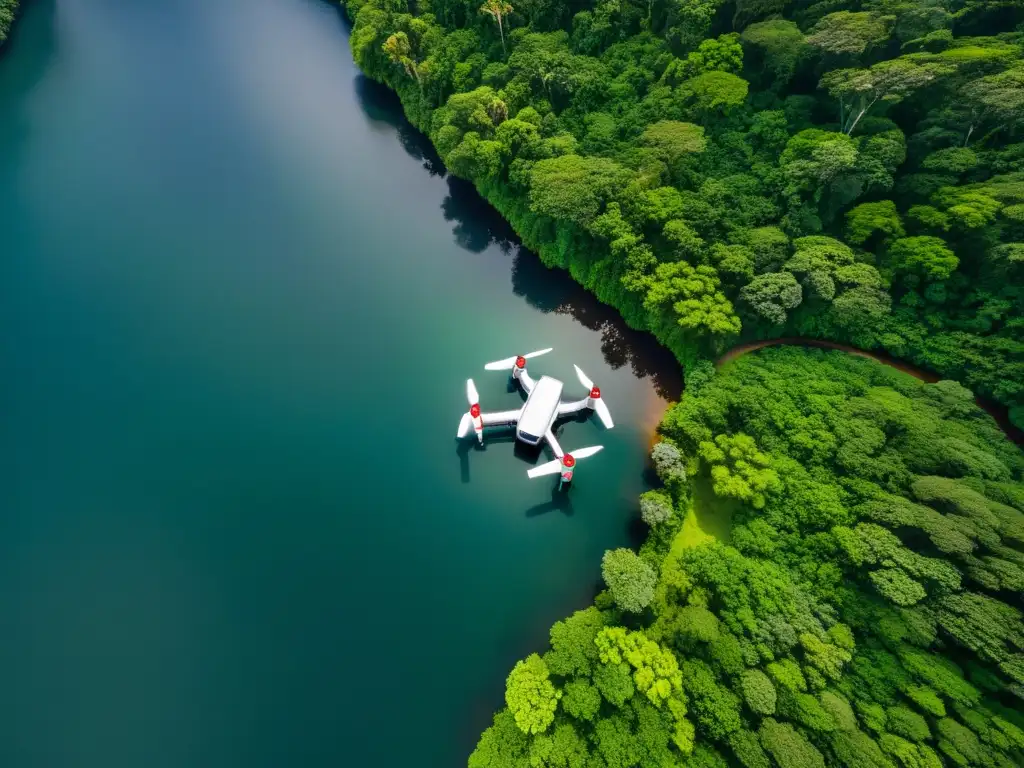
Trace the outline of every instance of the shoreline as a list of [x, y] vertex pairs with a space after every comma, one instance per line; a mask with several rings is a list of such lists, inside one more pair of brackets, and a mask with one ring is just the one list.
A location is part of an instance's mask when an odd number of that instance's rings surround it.
[[[903, 372], [927, 383], [933, 383], [945, 378], [934, 372], [918, 367], [911, 362], [881, 352], [877, 352], [834, 341], [803, 337], [784, 336], [775, 338], [739, 342], [717, 358], [714, 363], [716, 369], [745, 354], [768, 346], [787, 345], [811, 347], [842, 351], [869, 359]], [[1011, 422], [1009, 406], [975, 395], [975, 403], [992, 418], [1008, 440], [1019, 446], [1024, 446], [1024, 430]], [[685, 391], [685, 365], [678, 353], [665, 344], [651, 328], [631, 325], [620, 307], [604, 301], [576, 280], [570, 269], [559, 266], [557, 268], [568, 275], [593, 298], [616, 312], [628, 328], [650, 335], [660, 347], [668, 351], [679, 365], [684, 377], [683, 393]], [[531, 246], [504, 211], [481, 189], [470, 180], [466, 180], [492, 211], [504, 221], [519, 240], [520, 246], [530, 251], [540, 258], [537, 248]], [[399, 94], [387, 81], [375, 81], [395, 97], [404, 117], [412, 128], [436, 152], [432, 139], [413, 122]], [[349, 32], [354, 24], [344, 0], [340, 0], [337, 8]], [[649, 448], [658, 440], [657, 427], [666, 409], [662, 410], [655, 424]], [[357, 69], [366, 77], [370, 76], [356, 62]], [[454, 176], [442, 163], [445, 173]]]

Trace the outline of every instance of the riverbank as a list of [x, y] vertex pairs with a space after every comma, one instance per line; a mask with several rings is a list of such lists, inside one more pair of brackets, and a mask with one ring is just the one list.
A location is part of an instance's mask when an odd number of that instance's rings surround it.
[[8, 38], [11, 28], [16, 18], [19, 7], [19, 0], [0, 0], [0, 47], [2, 47]]
[[[602, 302], [616, 309], [630, 327], [651, 333], [688, 370], [698, 359], [715, 359], [733, 341], [779, 333], [781, 338], [827, 337], [840, 349], [863, 351], [881, 362], [896, 354], [900, 363], [938, 372], [939, 377], [959, 381], [980, 396], [1008, 405], [986, 407], [1017, 439], [1021, 432], [1009, 429], [1017, 395], [1012, 385], [1020, 356], [1011, 340], [1001, 346], [988, 336], [955, 338], [896, 310], [901, 300], [898, 280], [890, 285], [867, 263], [856, 273], [868, 283], [852, 282], [825, 302], [816, 302], [804, 276], [776, 266], [774, 274], [804, 293], [805, 302], [780, 315], [765, 311], [708, 263], [724, 258], [722, 248], [737, 250], [732, 258], [750, 261], [758, 248], [782, 248], [784, 253], [757, 257], [786, 259], [809, 249], [824, 248], [842, 263], [855, 260], [853, 251], [828, 228], [704, 229], [697, 220], [673, 219], [690, 204], [676, 198], [692, 185], [662, 175], [656, 190], [638, 181], [637, 194], [650, 199], [631, 214], [629, 201], [613, 199], [601, 180], [606, 171], [621, 182], [631, 175], [629, 153], [612, 163], [610, 150], [587, 149], [587, 135], [570, 121], [561, 125], [547, 100], [533, 102], [516, 88], [530, 89], [530, 69], [521, 62], [492, 61], [496, 77], [474, 77], [460, 86], [430, 53], [435, 33], [455, 34], [446, 25], [428, 26], [413, 36], [430, 34], [404, 57], [387, 48], [408, 31], [389, 32], [403, 24], [364, 0], [341, 2], [354, 24], [352, 52], [358, 66], [369, 77], [395, 91], [410, 122], [427, 135], [451, 173], [469, 181], [548, 268], [561, 267]], [[659, 230], [668, 217], [694, 252], [683, 260], [665, 255], [665, 236], [639, 232]], [[465, 44], [486, 47], [473, 25], [467, 23]], [[427, 64], [433, 85], [426, 89], [413, 70]], [[681, 303], [682, 284], [695, 294]], [[559, 201], [586, 201], [576, 214], [574, 204]], [[705, 201], [714, 220], [716, 203]], [[763, 210], [750, 220], [765, 223]], [[515, 89], [506, 81], [518, 71]], [[478, 126], [471, 115], [487, 115]], [[706, 282], [694, 278], [701, 269]], [[539, 38], [523, 45], [540, 45]]]

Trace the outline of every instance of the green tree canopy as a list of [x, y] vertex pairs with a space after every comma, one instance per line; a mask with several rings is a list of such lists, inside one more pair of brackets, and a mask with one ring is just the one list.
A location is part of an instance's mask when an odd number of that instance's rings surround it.
[[653, 569], [631, 550], [623, 548], [607, 551], [602, 560], [602, 575], [617, 605], [623, 610], [635, 613], [642, 612], [652, 599], [657, 576]]

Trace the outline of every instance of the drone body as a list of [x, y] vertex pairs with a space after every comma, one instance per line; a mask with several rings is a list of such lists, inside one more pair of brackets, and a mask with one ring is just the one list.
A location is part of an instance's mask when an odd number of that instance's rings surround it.
[[482, 445], [484, 427], [515, 427], [517, 440], [529, 445], [538, 445], [543, 439], [555, 455], [555, 460], [530, 469], [527, 474], [531, 478], [556, 473], [560, 474], [560, 484], [571, 482], [577, 461], [600, 451], [604, 446], [595, 446], [579, 449], [572, 454], [563, 452], [552, 431], [556, 419], [588, 409], [596, 412], [607, 429], [614, 426], [611, 416], [599, 390], [578, 367], [574, 366], [581, 384], [589, 390], [587, 396], [577, 401], [562, 402], [563, 382], [545, 375], [534, 381], [527, 371], [526, 359], [551, 352], [549, 348], [540, 351], [496, 361], [485, 366], [485, 370], [499, 370], [510, 368], [512, 378], [527, 395], [526, 401], [520, 409], [489, 413], [482, 412], [479, 405], [479, 397], [472, 379], [467, 380], [467, 395], [471, 409], [462, 417], [457, 434], [458, 439], [467, 436], [471, 427]]

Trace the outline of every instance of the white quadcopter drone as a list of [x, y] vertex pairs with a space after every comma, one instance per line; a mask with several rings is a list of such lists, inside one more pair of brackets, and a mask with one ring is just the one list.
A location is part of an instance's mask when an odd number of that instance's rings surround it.
[[484, 440], [483, 427], [516, 427], [516, 439], [533, 447], [545, 440], [557, 459], [529, 469], [527, 473], [530, 478], [560, 473], [560, 485], [571, 482], [576, 462], [602, 450], [603, 446], [593, 446], [579, 449], [572, 454], [563, 452], [552, 431], [555, 419], [589, 409], [596, 412], [604, 426], [610, 430], [614, 426], [609, 410], [602, 397], [600, 391], [578, 366], [573, 365], [580, 383], [590, 391], [585, 398], [571, 402], [561, 402], [563, 382], [548, 376], [541, 376], [539, 380], [532, 379], [526, 369], [526, 360], [551, 352], [552, 347], [527, 354], [515, 356], [486, 364], [485, 369], [491, 371], [509, 369], [512, 379], [520, 384], [528, 397], [520, 409], [489, 413], [481, 412], [478, 393], [472, 379], [467, 380], [466, 393], [471, 408], [463, 415], [458, 428], [457, 438], [465, 438], [472, 427], [481, 445]]

